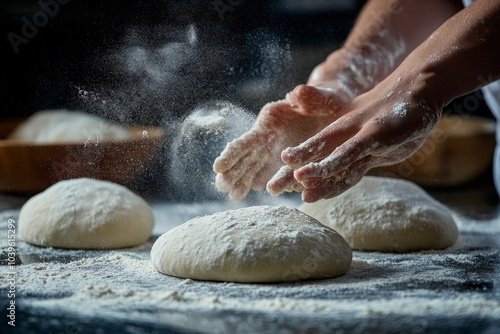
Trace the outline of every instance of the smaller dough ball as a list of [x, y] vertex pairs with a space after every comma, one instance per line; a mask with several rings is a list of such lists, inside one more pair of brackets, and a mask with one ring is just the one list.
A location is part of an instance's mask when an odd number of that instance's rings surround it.
[[157, 271], [172, 276], [202, 280], [242, 282], [271, 282], [326, 278], [340, 276], [349, 270], [352, 258], [352, 252], [345, 240], [336, 232], [297, 210], [284, 207], [256, 206], [235, 210], [231, 210], [195, 218], [169, 231], [158, 238], [151, 250], [152, 263]]
[[424, 190], [413, 183], [408, 181], [390, 178], [365, 176], [358, 184], [340, 195], [331, 199], [323, 200], [313, 203], [305, 203], [300, 206], [300, 210], [339, 232], [346, 240], [353, 249], [392, 252], [401, 252], [434, 249], [443, 249], [453, 245], [458, 237], [458, 230], [454, 220], [448, 208], [431, 197]]
[[144, 243], [150, 236], [154, 223], [154, 219], [152, 211], [148, 204], [140, 197], [123, 186], [109, 182], [85, 178], [61, 181], [27, 201], [20, 211], [19, 220], [19, 232], [24, 241], [36, 245], [48, 247], [80, 249], [109, 249], [130, 247]]
[[7, 139], [11, 140], [28, 141], [38, 143], [73, 142], [81, 142], [96, 143], [102, 141], [126, 140], [132, 138], [132, 134], [125, 128], [107, 121], [99, 117], [78, 111], [71, 111], [62, 109], [56, 110], [46, 110], [40, 111], [32, 115], [12, 132]]

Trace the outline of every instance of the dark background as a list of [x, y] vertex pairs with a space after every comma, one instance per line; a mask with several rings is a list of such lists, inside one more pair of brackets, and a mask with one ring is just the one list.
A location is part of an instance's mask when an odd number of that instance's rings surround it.
[[[2, 88], [1, 118], [22, 117], [41, 109], [54, 108], [83, 109], [117, 121], [153, 124], [163, 124], [165, 120], [184, 115], [202, 102], [214, 100], [227, 100], [257, 112], [264, 103], [280, 98], [297, 84], [304, 82], [312, 69], [344, 41], [364, 1], [330, 0], [279, 0], [270, 1], [226, 0], [218, 1], [226, 7], [217, 9], [213, 0], [199, 1], [160, 0], [156, 1], [126, 1], [115, 2], [99, 0], [46, 0], [33, 1], [3, 1], [1, 7], [2, 51]], [[134, 48], [146, 53], [149, 66], [154, 65], [153, 71], [139, 62], [134, 70], [127, 69], [127, 64], [133, 56]], [[14, 50], [8, 33], [23, 37], [27, 21], [34, 25], [36, 31]], [[479, 114], [490, 115], [483, 103], [478, 109]], [[48, 16], [42, 2], [56, 13]], [[189, 42], [189, 33], [197, 40]], [[169, 60], [176, 57], [174, 64]]]
[[[39, 1], [4, 1], [2, 5], [2, 93], [1, 118], [26, 116], [40, 109], [55, 108], [78, 108], [120, 121], [160, 124], [164, 119], [185, 114], [199, 103], [216, 99], [229, 100], [257, 112], [259, 107], [270, 100], [280, 98], [297, 84], [304, 82], [312, 68], [344, 40], [362, 4], [355, 1], [221, 1], [227, 11], [216, 10], [214, 0], [198, 1], [124, 1], [66, 0], [55, 9], [56, 0], [42, 0], [56, 13], [52, 16], [39, 12], [44, 10]], [[148, 63], [155, 65], [155, 70], [173, 65], [171, 71], [161, 73], [152, 81], [144, 67], [135, 71], [124, 70], [134, 48], [148, 52]], [[9, 38], [9, 33], [25, 38], [26, 20], [35, 26], [36, 32], [19, 45], [17, 53]], [[158, 55], [159, 49], [177, 42], [168, 54]], [[178, 58], [175, 64], [169, 64], [168, 55]], [[189, 34], [197, 36], [194, 43], [189, 42]], [[104, 100], [105, 107], [97, 105], [97, 100]]]

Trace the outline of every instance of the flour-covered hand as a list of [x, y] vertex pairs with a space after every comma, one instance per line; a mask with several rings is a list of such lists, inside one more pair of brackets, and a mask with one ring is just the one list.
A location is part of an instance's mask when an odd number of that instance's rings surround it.
[[397, 163], [408, 157], [417, 150], [440, 118], [441, 110], [430, 108], [419, 95], [404, 87], [404, 83], [392, 82], [388, 79], [389, 83], [382, 83], [371, 91], [356, 98], [348, 108], [350, 111], [329, 125], [317, 134], [301, 144], [284, 150], [281, 155], [284, 162], [294, 170], [294, 177], [304, 188], [302, 195], [304, 201], [311, 202], [336, 196], [357, 183], [369, 169], [377, 166]]
[[[315, 134], [328, 123], [325, 116], [318, 117], [301, 115], [285, 100], [266, 104], [259, 114], [252, 128], [240, 137], [229, 143], [214, 163], [213, 168], [216, 173], [216, 186], [220, 191], [228, 192], [231, 199], [238, 201], [244, 199], [251, 189], [258, 190], [263, 188], [269, 180], [283, 165], [280, 156], [282, 150], [287, 147], [296, 145]], [[289, 169], [288, 176], [293, 179], [293, 171]]]

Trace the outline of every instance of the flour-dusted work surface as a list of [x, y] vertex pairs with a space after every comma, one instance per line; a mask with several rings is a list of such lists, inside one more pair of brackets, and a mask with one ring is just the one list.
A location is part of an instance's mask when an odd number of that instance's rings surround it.
[[[158, 221], [149, 242], [135, 248], [97, 251], [41, 248], [24, 243], [18, 235], [15, 240], [15, 266], [10, 274], [8, 243], [9, 218], [17, 221], [19, 210], [13, 207], [0, 213], [1, 241], [1, 311], [1, 333], [8, 333], [177, 333], [331, 333], [337, 330], [352, 333], [404, 332], [497, 333], [500, 327], [500, 204], [492, 192], [478, 185], [468, 189], [435, 191], [430, 194], [451, 207], [460, 231], [459, 239], [454, 246], [446, 250], [405, 253], [353, 252], [352, 268], [343, 276], [331, 279], [270, 284], [245, 284], [199, 281], [169, 277], [155, 271], [150, 260], [150, 250], [158, 235], [195, 216], [240, 207], [245, 204], [209, 203], [183, 204], [153, 204], [153, 210]], [[8, 325], [7, 308], [11, 300], [15, 301], [15, 328]], [[14, 282], [15, 298], [5, 298], [12, 287], [10, 282]], [[299, 275], [309, 270], [306, 266], [293, 268]], [[281, 204], [296, 205], [294, 200]]]

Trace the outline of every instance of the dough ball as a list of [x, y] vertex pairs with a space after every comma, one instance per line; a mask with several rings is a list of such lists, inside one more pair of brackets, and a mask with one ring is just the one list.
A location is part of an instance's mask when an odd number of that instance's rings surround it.
[[395, 252], [417, 251], [431, 249], [441, 249], [451, 246], [456, 242], [458, 235], [457, 227], [448, 208], [431, 197], [421, 188], [411, 182], [397, 179], [366, 176], [355, 186], [337, 197], [312, 203], [302, 204], [299, 209], [337, 231], [343, 236], [353, 249], [363, 250]]
[[57, 110], [45, 110], [35, 113], [20, 125], [6, 138], [12, 140], [28, 141], [38, 143], [71, 142], [83, 142], [96, 143], [102, 141], [125, 140], [132, 138], [132, 134], [125, 128], [111, 123], [96, 116], [77, 111], [69, 111], [61, 108]]
[[123, 186], [109, 182], [85, 178], [61, 181], [27, 201], [20, 211], [19, 222], [19, 233], [26, 242], [41, 246], [62, 248], [85, 249], [108, 249], [129, 247], [141, 244], [147, 240], [153, 228], [154, 220], [152, 210], [144, 200]]
[[152, 247], [151, 256], [155, 269], [162, 273], [173, 276], [201, 280], [244, 282], [272, 282], [335, 277], [344, 274], [349, 270], [352, 258], [352, 252], [345, 240], [336, 232], [297, 210], [284, 207], [257, 206], [221, 212], [206, 216], [195, 218], [163, 234]]

